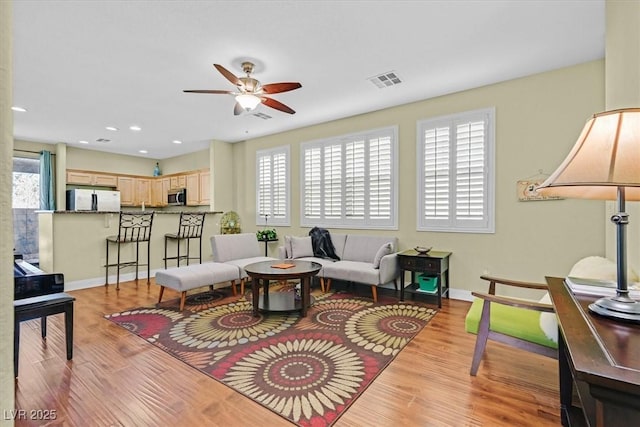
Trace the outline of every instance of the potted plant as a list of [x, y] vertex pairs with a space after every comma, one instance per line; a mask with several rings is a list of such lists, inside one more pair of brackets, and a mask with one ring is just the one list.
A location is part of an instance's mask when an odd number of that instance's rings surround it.
[[257, 239], [260, 241], [269, 240], [276, 240], [277, 238], [277, 234], [275, 229], [263, 229], [265, 230], [260, 230], [256, 232]]

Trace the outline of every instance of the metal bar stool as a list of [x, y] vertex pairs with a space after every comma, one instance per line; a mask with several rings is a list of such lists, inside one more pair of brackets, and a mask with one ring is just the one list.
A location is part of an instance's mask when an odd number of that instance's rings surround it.
[[[165, 269], [167, 269], [167, 260], [171, 260], [175, 259], [179, 268], [181, 260], [186, 260], [186, 264], [189, 265], [189, 259], [198, 259], [202, 264], [202, 239], [203, 225], [206, 212], [191, 213], [187, 212], [181, 212], [179, 222], [178, 232], [174, 234], [165, 234], [164, 251], [164, 259]], [[199, 243], [199, 250], [198, 257], [190, 257], [190, 239], [198, 239]], [[177, 251], [177, 255], [172, 257], [167, 256], [168, 241], [176, 241]], [[186, 240], [186, 254], [180, 254], [180, 242]]]
[[[110, 267], [117, 267], [117, 273], [116, 290], [119, 290], [120, 270], [126, 267], [135, 266], [135, 279], [137, 284], [138, 278], [138, 267], [147, 265], [147, 285], [150, 286], [150, 238], [152, 225], [154, 216], [154, 212], [149, 213], [125, 212], [121, 211], [119, 217], [119, 231], [117, 236], [110, 236], [106, 238], [106, 245], [105, 286], [108, 286], [108, 275]], [[135, 260], [121, 262], [121, 245], [135, 242]], [[140, 264], [139, 255], [139, 247], [141, 242], [146, 242], [147, 246], [147, 264]], [[114, 265], [109, 263], [109, 249], [111, 244], [117, 244], [117, 261]]]

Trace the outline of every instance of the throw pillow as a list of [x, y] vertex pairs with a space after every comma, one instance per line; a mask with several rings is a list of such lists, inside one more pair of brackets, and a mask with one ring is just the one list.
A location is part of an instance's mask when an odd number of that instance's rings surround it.
[[312, 257], [314, 256], [312, 244], [311, 237], [297, 237], [291, 236], [291, 258]]
[[391, 242], [390, 242], [383, 244], [378, 250], [374, 258], [374, 268], [379, 269], [380, 265], [381, 259], [385, 256], [392, 253], [393, 248]]

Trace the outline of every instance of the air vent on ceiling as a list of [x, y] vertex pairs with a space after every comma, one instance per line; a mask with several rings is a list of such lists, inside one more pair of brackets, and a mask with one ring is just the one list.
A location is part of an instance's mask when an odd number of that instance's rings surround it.
[[256, 112], [258, 113], [254, 113], [253, 116], [266, 120], [270, 119], [273, 117], [261, 112]]
[[394, 70], [389, 72], [385, 73], [369, 78], [370, 81], [379, 88], [383, 88], [396, 85], [402, 83], [402, 81], [398, 75]]
[[105, 143], [107, 143], [111, 141], [110, 139], [103, 138], [100, 138], [96, 139], [96, 142]]

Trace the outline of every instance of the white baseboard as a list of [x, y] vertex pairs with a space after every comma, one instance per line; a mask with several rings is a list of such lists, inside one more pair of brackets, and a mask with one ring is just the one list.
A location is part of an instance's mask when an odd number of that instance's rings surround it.
[[[64, 291], [71, 291], [96, 287], [105, 286], [105, 276], [100, 277], [68, 282], [65, 282], [64, 287]], [[120, 273], [120, 282], [125, 282], [135, 280], [135, 271], [130, 273]], [[109, 286], [114, 285], [115, 287], [116, 279], [116, 275], [109, 275]], [[145, 279], [147, 278], [146, 271], [142, 272], [140, 271], [138, 275], [139, 280]], [[160, 269], [151, 270], [151, 277], [155, 277], [155, 273]]]

